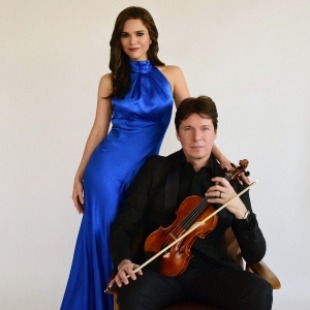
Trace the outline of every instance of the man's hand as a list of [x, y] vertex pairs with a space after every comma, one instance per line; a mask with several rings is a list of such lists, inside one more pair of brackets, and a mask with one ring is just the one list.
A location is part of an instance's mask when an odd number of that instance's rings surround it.
[[226, 207], [236, 218], [241, 219], [243, 218], [247, 210], [245, 206], [240, 197], [233, 198], [237, 195], [234, 189], [229, 182], [229, 181], [224, 178], [220, 177], [215, 177], [211, 180], [216, 184], [211, 186], [205, 194], [206, 197], [208, 197], [208, 202], [215, 204], [224, 204], [230, 201], [229, 205]]
[[118, 272], [115, 277], [111, 280], [108, 286], [108, 288], [113, 288], [111, 287], [115, 284], [119, 287], [123, 286], [121, 285], [123, 284], [127, 285], [129, 284], [129, 280], [127, 279], [131, 278], [132, 280], [136, 280], [137, 278], [136, 274], [137, 275], [143, 275], [142, 269], [137, 272], [134, 271], [140, 266], [138, 265], [133, 263], [129, 260], [128, 259], [124, 259], [118, 266]]

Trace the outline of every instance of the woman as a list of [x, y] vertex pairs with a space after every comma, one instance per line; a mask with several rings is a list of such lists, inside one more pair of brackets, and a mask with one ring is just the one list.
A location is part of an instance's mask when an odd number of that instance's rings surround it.
[[[103, 293], [113, 269], [109, 251], [109, 236], [110, 224], [114, 219], [126, 190], [137, 172], [147, 157], [153, 154], [158, 154], [161, 143], [170, 121], [173, 102], [177, 105], [190, 95], [181, 69], [175, 66], [166, 66], [157, 58], [158, 48], [158, 32], [152, 17], [148, 11], [139, 7], [128, 7], [120, 13], [117, 18], [110, 43], [111, 48], [110, 61], [111, 72], [102, 77], [99, 84], [97, 109], [94, 123], [85, 147], [83, 156], [75, 177], [72, 197], [76, 208], [79, 213], [84, 213], [78, 237], [71, 271], [61, 308], [63, 310], [93, 309], [108, 310], [113, 308], [112, 297]], [[222, 164], [225, 159], [218, 150], [213, 150], [217, 158]], [[111, 120], [112, 129], [108, 132]]]

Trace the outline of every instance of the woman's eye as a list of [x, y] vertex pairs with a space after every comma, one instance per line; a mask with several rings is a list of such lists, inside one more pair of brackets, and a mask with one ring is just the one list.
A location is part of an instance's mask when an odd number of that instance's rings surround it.
[[128, 37], [128, 33], [122, 33], [121, 36], [121, 38], [125, 38]]
[[138, 31], [137, 36], [143, 36], [144, 34], [144, 32], [139, 32]]

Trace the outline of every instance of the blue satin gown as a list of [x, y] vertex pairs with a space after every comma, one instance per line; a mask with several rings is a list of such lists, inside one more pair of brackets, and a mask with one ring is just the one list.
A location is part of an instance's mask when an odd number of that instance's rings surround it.
[[109, 133], [93, 152], [86, 169], [84, 177], [84, 191], [85, 199], [84, 212], [78, 236], [69, 278], [61, 307], [62, 310], [113, 310], [113, 303], [112, 296], [104, 293], [106, 287], [111, 275], [113, 267], [109, 251], [109, 232], [111, 223], [114, 219], [124, 196], [125, 191], [148, 156], [154, 154], [158, 154], [164, 135], [170, 122], [173, 100], [170, 84], [161, 72], [148, 61], [130, 61], [131, 69], [131, 90], [121, 99], [112, 98], [112, 127]]

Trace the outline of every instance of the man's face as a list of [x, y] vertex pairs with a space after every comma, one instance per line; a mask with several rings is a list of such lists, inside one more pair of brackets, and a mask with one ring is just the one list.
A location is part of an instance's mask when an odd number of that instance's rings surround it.
[[216, 133], [211, 119], [203, 117], [197, 114], [192, 114], [186, 119], [181, 122], [177, 135], [177, 137], [180, 141], [182, 145], [186, 158], [190, 162], [206, 162], [203, 164], [206, 164], [211, 154], [214, 142], [216, 138]]

